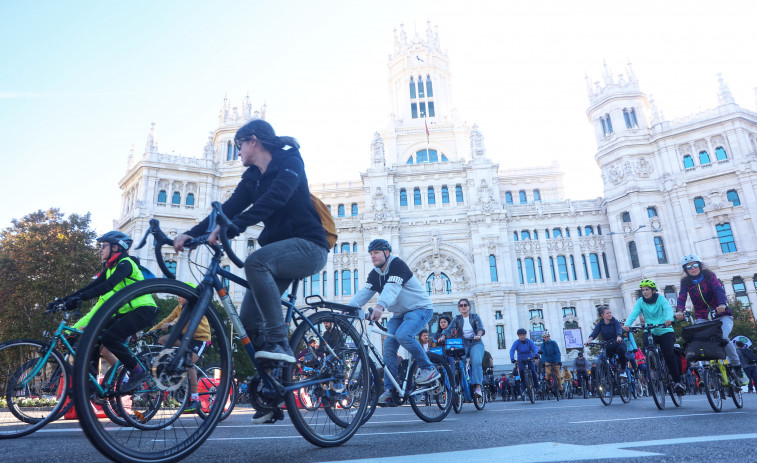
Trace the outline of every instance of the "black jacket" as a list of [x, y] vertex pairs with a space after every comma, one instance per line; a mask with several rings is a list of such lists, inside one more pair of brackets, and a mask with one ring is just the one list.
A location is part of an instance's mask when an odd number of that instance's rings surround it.
[[[240, 182], [231, 196], [223, 205], [223, 211], [236, 224], [241, 234], [246, 228], [262, 221], [265, 226], [258, 239], [261, 246], [291, 238], [301, 238], [315, 243], [329, 250], [328, 243], [319, 217], [312, 203], [303, 161], [298, 150], [291, 148], [287, 150], [281, 149], [272, 152], [272, 159], [265, 173], [261, 173], [258, 167], [250, 166], [243, 174]], [[208, 232], [208, 217], [186, 233], [191, 236], [196, 237]]]

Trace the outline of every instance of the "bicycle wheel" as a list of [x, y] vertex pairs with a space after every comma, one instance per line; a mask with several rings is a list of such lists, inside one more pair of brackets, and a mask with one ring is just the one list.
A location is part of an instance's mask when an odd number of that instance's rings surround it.
[[453, 378], [454, 382], [453, 395], [453, 409], [456, 414], [458, 414], [461, 412], [464, 400], [462, 385], [461, 375], [459, 370], [460, 369], [456, 368]]
[[707, 366], [703, 368], [701, 375], [701, 379], [704, 385], [705, 394], [712, 409], [716, 412], [722, 412], [722, 396], [720, 392], [721, 386], [721, 376], [719, 370], [711, 366]]
[[586, 380], [583, 376], [581, 379], [581, 384], [582, 394], [584, 399], [588, 399], [589, 397], [589, 392], [588, 385]]
[[310, 338], [320, 339], [322, 348], [324, 341], [320, 335], [326, 331], [324, 326], [326, 322], [332, 323], [342, 341], [337, 346], [328, 346], [334, 352], [327, 351], [326, 355], [317, 357], [313, 362], [313, 370], [308, 377], [301, 377], [299, 366], [292, 364], [283, 369], [283, 378], [285, 386], [295, 386], [299, 383], [323, 379], [323, 382], [304, 385], [295, 390], [314, 386], [311, 395], [322, 403], [316, 408], [302, 406], [297, 400], [298, 396], [294, 393], [287, 393], [285, 399], [288, 413], [295, 427], [304, 438], [313, 444], [322, 447], [329, 447], [341, 445], [352, 437], [362, 423], [367, 408], [371, 385], [369, 360], [362, 343], [360, 336], [351, 323], [350, 319], [332, 312], [317, 312], [308, 317], [309, 323], [303, 321], [291, 335], [290, 344], [295, 353], [303, 349]]
[[[452, 374], [447, 361], [442, 356], [432, 353], [427, 353], [429, 359], [436, 370], [440, 373], [440, 377], [436, 380], [430, 383], [414, 386], [414, 390], [410, 392], [409, 401], [411, 406], [416, 415], [425, 422], [438, 422], [444, 419], [449, 413], [452, 408], [454, 397], [451, 380]], [[410, 377], [415, 378], [419, 368], [417, 363], [413, 361], [410, 372]], [[423, 400], [424, 396], [432, 400]]]
[[533, 377], [530, 370], [526, 369], [524, 377], [526, 385], [526, 394], [531, 404], [535, 404], [535, 398], [536, 392], [535, 387], [533, 383]]
[[0, 344], [0, 394], [6, 401], [7, 407], [0, 407], [0, 439], [19, 437], [35, 432], [57, 417], [64, 406], [70, 385], [70, 368], [61, 355], [54, 349], [45, 357], [49, 348], [48, 344], [28, 339], [19, 339]]
[[[104, 413], [113, 423], [119, 426], [129, 426], [128, 422], [121, 416], [122, 411], [119, 407], [118, 400], [114, 395], [106, 398], [101, 406]], [[110, 387], [107, 389], [111, 392], [115, 390], [117, 377], [119, 372], [112, 369], [115, 367], [110, 367], [104, 375], [104, 383], [110, 381]]]
[[613, 384], [612, 373], [609, 364], [604, 360], [600, 362], [597, 370], [598, 382], [598, 395], [600, 399], [605, 406], [609, 406], [612, 402], [613, 396]]
[[[198, 415], [185, 415], [175, 420], [175, 409], [161, 408], [148, 421], [151, 430], [117, 426], [109, 421], [99, 420], [89, 404], [89, 396], [86, 384], [89, 379], [88, 367], [98, 349], [100, 337], [114, 313], [133, 299], [140, 296], [149, 296], [173, 306], [179, 296], [188, 300], [183, 310], [206, 309], [205, 313], [210, 327], [211, 345], [205, 352], [205, 357], [211, 357], [222, 367], [218, 388], [225, 391], [230, 386], [232, 361], [228, 336], [221, 318], [206, 298], [201, 308], [199, 298], [203, 286], [197, 289], [183, 283], [166, 279], [150, 279], [132, 284], [117, 292], [101, 306], [90, 322], [79, 343], [78, 354], [75, 359], [73, 378], [74, 384], [73, 393], [77, 414], [86, 436], [95, 447], [108, 458], [118, 461], [133, 462], [169, 462], [185, 458], [200, 446], [211, 433], [220, 419], [222, 404], [216, 402], [209, 412], [208, 419], [202, 420]], [[186, 381], [186, 368], [176, 372], [168, 372], [168, 365], [174, 358], [176, 348], [166, 348], [153, 359], [151, 373], [141, 387], [156, 387], [164, 393], [178, 390]], [[111, 396], [122, 399], [134, 393], [120, 395], [112, 391]], [[170, 426], [160, 426], [174, 419]]]
[[[198, 415], [203, 419], [207, 418], [207, 412], [218, 397], [218, 390], [216, 384], [216, 379], [217, 373], [221, 369], [217, 366], [213, 366], [209, 367], [203, 371], [200, 367], [195, 366], [198, 382], [198, 390], [203, 388], [203, 392], [198, 392], [202, 406], [197, 411]], [[236, 385], [236, 381], [232, 377], [232, 383], [228, 391], [221, 416], [220, 421], [224, 420], [230, 416], [238, 400], [238, 389]]]
[[375, 364], [369, 356], [368, 364], [370, 368], [370, 381], [371, 385], [370, 390], [367, 407], [364, 416], [362, 424], [365, 424], [373, 415], [377, 407], [379, 397], [383, 391], [383, 381]]
[[557, 402], [561, 400], [561, 396], [558, 380], [556, 380], [554, 381], [553, 392], [555, 396]]
[[736, 378], [735, 374], [733, 370], [729, 368], [728, 371], [729, 384], [731, 384], [729, 394], [733, 400], [735, 406], [739, 409], [743, 408], [743, 396], [741, 387], [736, 385]]
[[679, 396], [675, 390], [674, 383], [667, 367], [667, 363], [661, 360], [661, 366], [663, 370], [663, 375], [661, 376], [665, 379], [664, 383], [667, 390], [675, 407], [680, 407], [682, 404], [683, 396]]
[[487, 393], [486, 391], [482, 391], [482, 393], [480, 397], [473, 396], [473, 403], [476, 409], [478, 410], [482, 410], [484, 409], [486, 405], [487, 399], [486, 397]]
[[656, 351], [650, 350], [647, 354], [647, 367], [649, 371], [649, 388], [658, 409], [663, 410], [665, 407], [665, 388], [660, 360]]
[[619, 393], [622, 403], [629, 403], [631, 399], [631, 386], [628, 377], [620, 377], [619, 380], [620, 381], [619, 388]]

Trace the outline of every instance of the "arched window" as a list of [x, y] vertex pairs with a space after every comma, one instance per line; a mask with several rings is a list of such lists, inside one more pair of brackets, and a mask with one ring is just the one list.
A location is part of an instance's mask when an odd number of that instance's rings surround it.
[[718, 146], [715, 151], [716, 155], [716, 160], [719, 161], [726, 160], [727, 158], [727, 154], [725, 150], [722, 146]]
[[658, 216], [656, 208], [652, 206], [648, 206], [647, 209], [648, 218], [656, 217]]
[[167, 200], [167, 194], [165, 190], [160, 190], [158, 195], [158, 199], [157, 202], [165, 204]]
[[585, 234], [585, 236], [589, 236], [594, 234], [594, 231], [592, 226], [585, 226], [584, 230]]
[[541, 257], [537, 258], [537, 266], [538, 270], [539, 278], [540, 283], [544, 283], [543, 271], [542, 262]]
[[425, 149], [416, 152], [415, 154], [410, 156], [405, 164], [411, 165], [413, 164], [432, 163], [441, 161], [442, 162], [448, 162], [448, 158], [444, 154], [432, 149], [426, 150]]
[[338, 217], [345, 217], [345, 208], [343, 204], [339, 204], [338, 207]]
[[554, 261], [553, 257], [550, 256], [549, 258], [550, 268], [552, 278], [552, 282], [556, 282], [556, 274], [554, 265]]
[[535, 230], [533, 232], [533, 238], [534, 240], [538, 240], [539, 239], [538, 236], [538, 232], [539, 231]]
[[403, 187], [400, 191], [400, 206], [403, 207], [407, 207], [408, 205], [407, 197], [407, 193], [405, 189]]
[[590, 259], [590, 263], [592, 271], [592, 278], [595, 279], [601, 279], [601, 271], [600, 269], [598, 256], [596, 253], [592, 253], [589, 255]]
[[172, 260], [168, 260], [170, 261], [165, 261], [166, 266], [175, 276], [176, 274], [177, 262]]
[[231, 161], [235, 158], [234, 157], [233, 145], [231, 141], [227, 141], [227, 161]]
[[442, 203], [445, 204], [449, 204], [450, 201], [449, 196], [448, 187], [445, 185], [443, 185], [442, 188]]
[[550, 239], [550, 232], [548, 228], [547, 227], [544, 231], [545, 233], [545, 237], [546, 239]]
[[603, 137], [607, 137], [613, 133], [613, 129], [610, 116], [607, 112], [604, 117], [600, 117], [603, 133]]
[[605, 278], [608, 279], [610, 278], [608, 263], [606, 253], [603, 252], [602, 254], [602, 258], [604, 267], [605, 274]]
[[540, 192], [540, 190], [538, 189], [534, 189], [533, 192], [533, 200], [536, 201], [541, 201]]
[[428, 204], [431, 205], [435, 205], [435, 194], [433, 186], [429, 186], [427, 190]]
[[323, 272], [322, 273], [322, 280], [323, 278], [322, 285], [323, 290], [322, 295], [325, 297], [327, 294], [327, 272], [325, 271]]
[[521, 233], [521, 240], [531, 240], [531, 236], [529, 231], [527, 230], [522, 230]]
[[598, 235], [602, 235], [602, 230], [601, 225], [597, 225], [597, 233]]
[[626, 211], [622, 213], [622, 222], [625, 223], [630, 223], [631, 221], [630, 213]]
[[711, 164], [710, 163], [710, 159], [709, 155], [706, 150], [705, 152], [704, 150], [699, 152], [699, 160], [701, 165]]
[[740, 200], [738, 193], [734, 190], [728, 190], [727, 193], [727, 198], [732, 204], [732, 206], [739, 206], [741, 205]]
[[434, 287], [434, 283], [436, 279], [436, 278], [435, 274], [431, 273], [427, 278], [426, 283], [426, 290], [429, 295], [433, 294]]
[[553, 238], [563, 237], [562, 236], [562, 230], [559, 228], [554, 228], [552, 232], [553, 234]]
[[417, 87], [418, 85], [418, 97], [420, 98], [424, 98], [425, 96], [424, 85], [423, 81], [422, 76], [418, 76]]
[[632, 268], [639, 268], [640, 266], [637, 248], [635, 241], [630, 241], [628, 244], [629, 257], [630, 257]]
[[350, 295], [351, 293], [351, 272], [348, 270], [343, 270], [342, 273], [342, 295]]
[[[432, 98], [433, 97], [433, 93], [432, 82], [430, 76], [431, 75], [427, 75], [426, 82], [426, 94], [428, 98]], [[432, 117], [435, 115], [431, 114], [429, 115]]]
[[188, 193], [186, 197], [185, 204], [188, 206], [194, 206], [194, 194], [192, 193]]
[[580, 226], [578, 226], [577, 228], [576, 226], [577, 233], [579, 237], [582, 236], [582, 230]]
[[731, 228], [730, 223], [724, 223], [722, 224], [716, 225], [716, 229], [718, 238], [721, 245], [721, 249], [723, 253], [727, 253], [736, 252], [737, 249], [735, 243]]
[[358, 205], [355, 203], [354, 202], [351, 206], [351, 214], [353, 217], [358, 216]]
[[521, 259], [517, 259], [517, 267], [519, 282], [520, 285], [524, 284]]
[[575, 261], [573, 256], [571, 254], [569, 257], [571, 269], [572, 277], [574, 281], [577, 280], [577, 276], [575, 266]]
[[706, 204], [703, 198], [701, 197], [695, 197], [694, 199], [694, 203], [695, 209], [698, 214], [700, 214], [704, 212], [704, 208]]
[[310, 294], [313, 295], [320, 295], [320, 291], [321, 287], [320, 282], [320, 275], [321, 274], [317, 273], [311, 276], [311, 285]]
[[513, 232], [513, 237], [514, 241], [519, 241], [519, 237], [517, 232]]
[[668, 261], [666, 255], [663, 238], [655, 235], [654, 239], [654, 243], [658, 261], [659, 264], [666, 264]]
[[[436, 275], [433, 273], [427, 277], [426, 284], [426, 290], [429, 295], [433, 294], [438, 287], [437, 279]], [[452, 291], [451, 286], [451, 281], [445, 273], [440, 273], [440, 278], [442, 286], [442, 291], [446, 294], [451, 294]]]
[[420, 190], [417, 186], [415, 189], [414, 187], [414, 204], [415, 206], [419, 206], [422, 204], [421, 201], [421, 195]]
[[624, 120], [627, 128], [630, 129], [638, 128], [637, 120], [636, 119], [635, 112], [634, 108], [623, 108]]
[[511, 192], [510, 191], [506, 191], [505, 196], [506, 204], [508, 204], [512, 205], [513, 203], [513, 197]]
[[341, 252], [344, 253], [349, 253], [350, 251], [350, 244], [348, 243], [342, 243], [341, 246]]
[[172, 204], [176, 205], [180, 205], [181, 201], [181, 196], [180, 192], [176, 191], [172, 194]]
[[525, 258], [525, 267], [527, 279], [527, 283], [531, 284], [536, 282], [536, 277], [534, 265], [534, 260], [531, 258]]
[[527, 199], [526, 194], [524, 190], [520, 190], [519, 193], [519, 200], [520, 204], [525, 204], [527, 203]]
[[458, 183], [455, 188], [456, 200], [457, 204], [464, 203], [462, 186]]
[[589, 281], [589, 276], [586, 258], [585, 254], [581, 256], [582, 260], [582, 264], [584, 272], [585, 280]]
[[494, 255], [489, 255], [489, 259], [490, 275], [491, 282], [497, 282], [498, 280], [498, 276], [496, 264], [496, 259]]
[[692, 158], [690, 155], [685, 155], [683, 158], [684, 169], [694, 168], [694, 163]]
[[568, 273], [566, 258], [563, 256], [557, 256], [558, 273], [559, 277], [559, 281], [569, 281], [570, 279]]
[[[415, 81], [413, 77], [410, 77], [409, 87], [410, 91], [410, 98], [415, 100], [416, 96], [416, 86]], [[415, 117], [417, 116], [412, 116]]]
[[356, 242], [353, 242], [353, 252], [357, 253], [356, 252], [358, 251], [358, 247]]
[[338, 250], [338, 246], [336, 243], [334, 246], [333, 253], [335, 254], [339, 252]]

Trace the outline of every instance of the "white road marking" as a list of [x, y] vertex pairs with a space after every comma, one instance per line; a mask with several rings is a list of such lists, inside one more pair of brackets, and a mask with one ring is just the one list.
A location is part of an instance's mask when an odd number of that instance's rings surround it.
[[670, 415], [660, 415], [640, 417], [632, 417], [612, 419], [594, 420], [590, 420], [569, 422], [569, 424], [578, 424], [591, 423], [608, 422], [623, 421], [638, 420], [659, 419], [674, 418], [694, 416], [730, 416], [734, 414], [743, 414], [747, 412], [731, 412], [726, 414], [716, 413], [700, 413], [692, 414]]
[[[254, 437], [240, 437], [218, 438], [208, 438], [207, 441], [223, 441], [246, 440], [259, 440], [282, 439], [302, 439], [302, 437], [298, 434], [291, 436], [276, 436]], [[435, 433], [442, 432], [455, 432], [455, 430], [429, 430], [425, 431], [396, 432], [366, 433], [357, 433], [352, 437], [363, 436], [389, 435], [406, 434]]]

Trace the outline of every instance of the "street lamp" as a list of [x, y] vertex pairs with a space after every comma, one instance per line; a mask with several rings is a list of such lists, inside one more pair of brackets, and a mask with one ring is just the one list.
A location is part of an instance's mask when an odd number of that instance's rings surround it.
[[696, 246], [697, 244], [702, 242], [711, 240], [715, 239], [719, 239], [719, 237], [717, 236], [713, 236], [711, 237], [699, 240], [693, 242], [694, 249], [697, 254], [699, 254], [697, 251]]
[[[634, 230], [627, 234], [633, 235], [634, 234], [638, 231], [643, 228], [646, 228], [646, 225], [642, 224], [641, 224]], [[626, 233], [622, 232], [609, 232], [608, 235], [621, 235], [626, 234]]]

